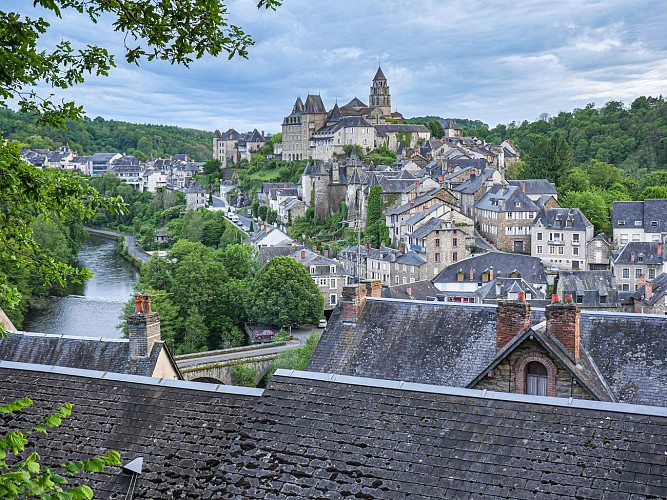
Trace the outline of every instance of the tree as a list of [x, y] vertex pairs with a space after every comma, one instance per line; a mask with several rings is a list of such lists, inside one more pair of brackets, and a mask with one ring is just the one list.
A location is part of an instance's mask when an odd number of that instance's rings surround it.
[[566, 175], [574, 165], [571, 151], [569, 146], [559, 133], [555, 133], [550, 139], [544, 138], [540, 139], [529, 154], [525, 162], [525, 167], [522, 173], [523, 177], [528, 178], [542, 178], [546, 179], [560, 187]]
[[[66, 403], [54, 412], [46, 416], [36, 425], [24, 431], [16, 429], [10, 431], [0, 439], [0, 498], [6, 499], [17, 498], [35, 498], [59, 500], [89, 500], [93, 498], [93, 490], [87, 485], [68, 487], [67, 479], [49, 468], [40, 464], [41, 457], [35, 452], [27, 453], [30, 436], [37, 433], [47, 434], [47, 429], [59, 427], [63, 419], [70, 416], [72, 411], [72, 403]], [[120, 465], [120, 455], [114, 451], [110, 451], [106, 454], [91, 458], [63, 463], [61, 467], [68, 475], [73, 476], [82, 471], [91, 472], [102, 472], [106, 466]], [[0, 414], [13, 415], [33, 405], [28, 397], [0, 406]], [[9, 454], [17, 455], [21, 454], [21, 458], [12, 462], [7, 460]]]
[[611, 221], [610, 212], [605, 199], [600, 189], [592, 189], [592, 190], [580, 192], [569, 192], [559, 200], [563, 207], [579, 208], [594, 226], [596, 233], [603, 232], [608, 235], [611, 235]]
[[251, 285], [248, 302], [248, 317], [256, 323], [278, 325], [298, 323], [315, 323], [323, 316], [324, 299], [317, 286], [303, 265], [288, 257], [275, 257], [268, 262], [256, 275]]
[[366, 239], [375, 247], [379, 247], [381, 243], [389, 243], [389, 233], [382, 211], [382, 188], [379, 186], [371, 186], [368, 197]]
[[222, 163], [219, 159], [212, 159], [207, 161], [203, 165], [203, 173], [206, 175], [214, 176], [219, 179], [221, 173]]
[[185, 213], [183, 220], [183, 228], [181, 236], [183, 238], [193, 242], [198, 242], [202, 241], [204, 226], [204, 221], [202, 215], [196, 210], [190, 210]]
[[[61, 18], [63, 11], [75, 11], [88, 17], [92, 23], [111, 19], [115, 30], [125, 35], [125, 59], [130, 63], [156, 59], [187, 66], [194, 60], [208, 54], [214, 56], [225, 53], [231, 58], [236, 55], [246, 58], [248, 47], [254, 43], [251, 37], [239, 27], [228, 23], [226, 6], [223, 2], [190, 0], [178, 2], [158, 2], [153, 0], [115, 1], [93, 0], [84, 2], [80, 0], [35, 0], [34, 5], [47, 10]], [[52, 51], [42, 49], [49, 37], [49, 24], [43, 17], [31, 18], [12, 11], [0, 11], [0, 59], [3, 63], [3, 70], [0, 74], [0, 106], [4, 107], [12, 100], [17, 100], [21, 111], [38, 114], [44, 122], [62, 126], [67, 118], [80, 119], [84, 116], [82, 108], [71, 101], [55, 102], [51, 96], [39, 96], [32, 88], [39, 81], [55, 88], [64, 89], [83, 82], [87, 75], [106, 76], [115, 64], [114, 57], [107, 48], [89, 45], [75, 51], [70, 40], [61, 40]], [[257, 8], [275, 9], [280, 4], [280, 0], [259, 0]]]

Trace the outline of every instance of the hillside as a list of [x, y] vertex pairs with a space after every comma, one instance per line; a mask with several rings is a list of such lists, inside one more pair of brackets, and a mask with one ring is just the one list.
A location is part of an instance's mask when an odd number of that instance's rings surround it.
[[99, 117], [91, 120], [87, 118], [81, 122], [68, 121], [66, 130], [60, 130], [36, 124], [33, 116], [20, 114], [8, 109], [0, 109], [0, 133], [4, 139], [17, 140], [33, 149], [49, 148], [54, 149], [67, 143], [81, 154], [114, 151], [135, 155], [143, 160], [150, 156], [163, 157], [180, 153], [186, 153], [197, 161], [204, 161], [212, 157], [212, 132], [164, 125], [135, 124], [121, 121], [109, 120]]

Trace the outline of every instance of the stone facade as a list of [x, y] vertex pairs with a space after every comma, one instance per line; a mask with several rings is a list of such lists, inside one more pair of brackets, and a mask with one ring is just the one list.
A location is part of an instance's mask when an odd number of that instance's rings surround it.
[[373, 80], [369, 95], [369, 107], [374, 108], [379, 108], [385, 116], [391, 116], [391, 97], [387, 80], [380, 67], [379, 67]]
[[326, 110], [320, 96], [308, 95], [305, 105], [299, 96], [293, 107], [292, 113], [284, 118], [282, 125], [282, 153], [283, 159], [289, 161], [306, 159], [311, 157], [310, 139], [315, 132], [325, 125], [327, 116]]
[[611, 245], [604, 234], [600, 234], [586, 243], [586, 252], [589, 270], [606, 270], [610, 268], [611, 258]]
[[459, 226], [452, 222], [433, 218], [413, 232], [406, 235], [406, 248], [416, 253], [426, 261], [425, 274], [421, 279], [431, 279], [436, 276], [446, 267], [470, 256], [470, 249], [474, 242], [473, 226]]

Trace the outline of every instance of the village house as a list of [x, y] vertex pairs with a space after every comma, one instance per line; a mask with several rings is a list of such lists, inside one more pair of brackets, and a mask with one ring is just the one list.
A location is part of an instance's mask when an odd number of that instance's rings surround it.
[[533, 201], [537, 203], [540, 199], [545, 199], [552, 197], [557, 201], [558, 195], [555, 185], [546, 179], [527, 179], [525, 180], [508, 180], [507, 182], [511, 185], [519, 187], [524, 194]]
[[207, 203], [207, 196], [205, 191], [201, 185], [197, 181], [192, 181], [187, 189], [185, 193], [186, 205], [186, 210], [196, 210], [200, 208], [205, 207]]
[[368, 243], [362, 245], [350, 245], [338, 253], [338, 257], [341, 262], [346, 273], [354, 278], [355, 282], [359, 282], [363, 280], [367, 279], [367, 256], [370, 249], [370, 244]]
[[549, 268], [556, 268], [564, 270], [588, 270], [587, 242], [593, 239], [594, 231], [594, 226], [578, 208], [555, 208], [548, 210], [542, 208], [537, 214], [531, 228], [531, 256], [540, 258], [545, 266]]
[[291, 254], [290, 257], [303, 264], [317, 285], [325, 300], [324, 309], [329, 310], [336, 308], [340, 302], [342, 291], [344, 286], [352, 283], [352, 277], [346, 273], [343, 264], [337, 260], [332, 259], [305, 248], [301, 248]]
[[651, 314], [658, 314], [663, 315], [667, 314], [667, 273], [663, 272], [654, 279], [647, 279], [642, 287], [641, 287], [630, 296], [633, 304], [632, 311], [636, 313]]
[[259, 250], [260, 250], [266, 247], [287, 246], [294, 242], [294, 240], [281, 230], [265, 223], [261, 228], [257, 229], [252, 236], [244, 240], [244, 243], [250, 244]]
[[589, 270], [606, 270], [610, 269], [611, 265], [612, 250], [611, 243], [604, 233], [600, 233], [591, 240], [586, 243], [586, 252]]
[[667, 235], [667, 199], [647, 199], [642, 201], [614, 201], [613, 206], [612, 220], [613, 236], [613, 247], [619, 248], [630, 242], [664, 242]]
[[617, 282], [612, 272], [608, 270], [602, 270], [594, 271], [582, 270], [580, 271], [560, 271], [558, 275], [556, 291], [561, 297], [568, 295], [572, 297], [574, 302], [583, 309], [592, 309], [601, 310], [618, 311], [621, 305], [619, 295]]
[[501, 184], [492, 187], [475, 205], [476, 219], [481, 234], [500, 251], [519, 253], [530, 253], [531, 247], [531, 228], [535, 217], [540, 208], [531, 200], [516, 186]]
[[477, 216], [475, 206], [487, 192], [491, 189], [493, 185], [501, 183], [502, 175], [499, 170], [492, 168], [477, 169], [476, 167], [471, 167], [467, 180], [459, 183], [450, 182], [450, 188], [455, 197], [458, 199], [458, 204], [462, 213], [475, 221]]
[[388, 286], [392, 284], [392, 263], [396, 261], [397, 257], [401, 255], [399, 251], [386, 246], [383, 242], [378, 249], [367, 247], [366, 263], [367, 267], [366, 274], [367, 278], [371, 280], [379, 280], [384, 286]]
[[238, 161], [236, 147], [235, 149], [236, 142], [242, 137], [235, 129], [229, 129], [223, 134], [218, 130], [215, 131], [213, 135], [213, 159], [219, 160], [224, 168]]
[[[529, 287], [521, 290], [512, 290], [512, 293], [524, 292], [531, 295], [531, 300], [544, 298], [547, 288], [548, 280], [540, 260], [534, 257], [518, 254], [498, 252], [486, 252], [460, 261], [449, 266], [445, 269], [433, 280], [433, 284], [443, 293], [438, 298], [448, 302], [479, 303], [488, 296], [488, 292], [476, 293], [487, 285], [493, 283], [495, 292], [495, 283], [497, 279], [523, 280]], [[496, 295], [502, 296], [511, 289], [501, 282], [502, 290], [508, 291]], [[507, 284], [514, 285], [514, 281]]]
[[428, 262], [424, 256], [414, 251], [409, 251], [404, 254], [399, 255], [390, 265], [391, 269], [391, 275], [393, 278], [392, 286], [397, 286], [403, 284], [407, 284], [430, 279], [430, 270]]
[[666, 263], [663, 257], [663, 243], [657, 242], [630, 242], [623, 247], [613, 262], [613, 272], [619, 287], [620, 291], [635, 291], [644, 286], [646, 280], [654, 280], [658, 275], [667, 271]]

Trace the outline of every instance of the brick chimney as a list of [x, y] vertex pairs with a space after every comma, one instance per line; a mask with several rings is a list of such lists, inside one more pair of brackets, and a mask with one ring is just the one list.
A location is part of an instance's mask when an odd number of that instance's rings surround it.
[[653, 295], [652, 284], [652, 280], [646, 280], [645, 285], [644, 298], [647, 300], [651, 299], [652, 295]]
[[526, 181], [522, 181], [522, 192], [525, 193], [526, 191]]
[[367, 291], [366, 285], [362, 284], [356, 285], [347, 285], [343, 287], [342, 295], [343, 311], [343, 320], [346, 322], [351, 322], [356, 323], [365, 303]]
[[636, 258], [635, 252], [632, 252], [630, 256], [630, 260], [633, 264], [635, 262], [635, 258]]
[[551, 304], [547, 305], [545, 313], [547, 331], [556, 337], [570, 353], [574, 356], [575, 360], [579, 360], [580, 338], [580, 309], [572, 300], [571, 295], [567, 295], [564, 303], [560, 301], [558, 295], [553, 295]]
[[303, 261], [306, 257], [306, 251], [307, 250], [303, 249], [301, 251], [301, 258]]
[[443, 175], [439, 175], [441, 176], [438, 176], [438, 180], [440, 183], [444, 182], [445, 179]]
[[148, 357], [151, 353], [154, 343], [161, 340], [159, 315], [151, 310], [151, 299], [149, 294], [135, 294], [135, 312], [129, 316], [127, 321], [128, 325], [130, 357]]
[[522, 330], [530, 327], [531, 305], [525, 301], [525, 293], [519, 292], [517, 300], [500, 300], [497, 307], [497, 319], [496, 323], [497, 335], [497, 350], [501, 349]]
[[494, 279], [494, 269], [495, 268], [491, 267], [489, 269], [489, 279], [490, 281]]
[[383, 287], [380, 280], [365, 280], [362, 282], [366, 288], [366, 297], [382, 297], [382, 291]]
[[658, 243], [657, 246], [657, 250], [656, 252], [658, 256], [662, 256], [663, 246], [663, 244], [662, 243]]

